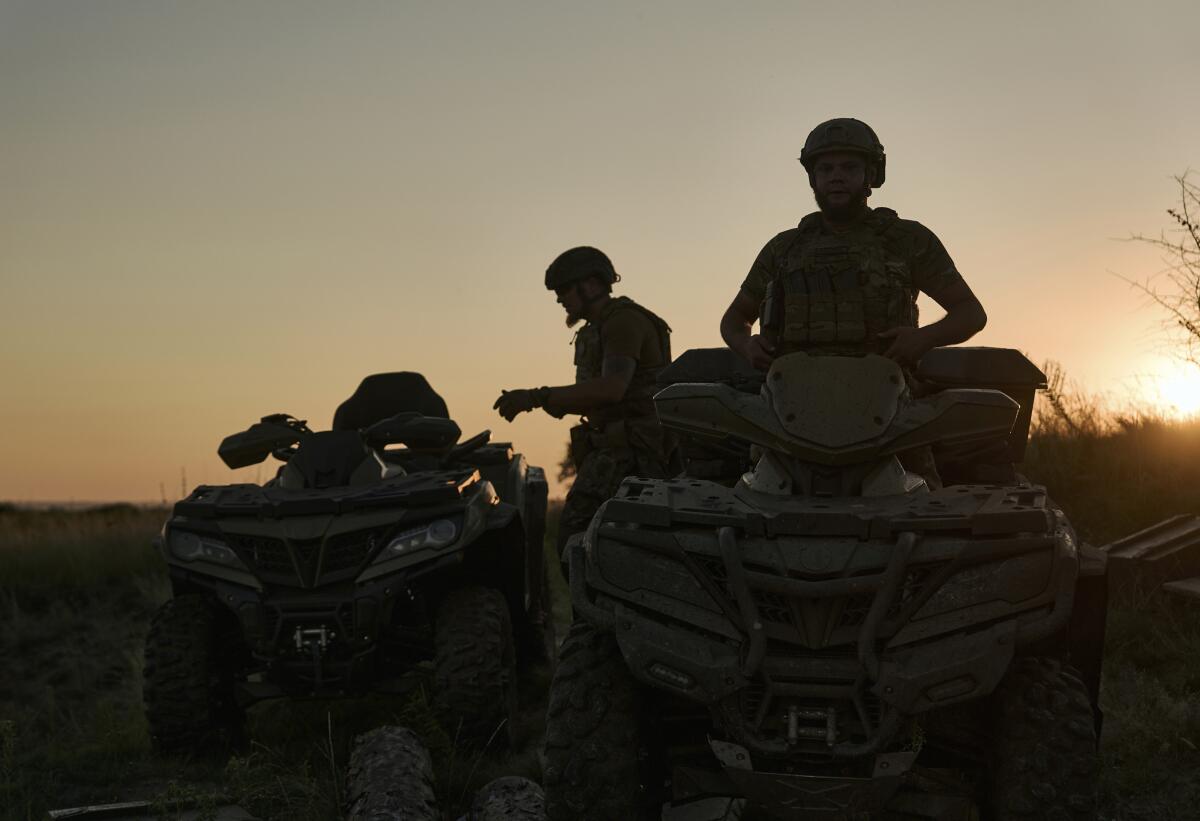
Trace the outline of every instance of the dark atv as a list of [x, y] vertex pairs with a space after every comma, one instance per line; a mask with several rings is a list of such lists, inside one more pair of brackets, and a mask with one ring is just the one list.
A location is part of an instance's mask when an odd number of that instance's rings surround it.
[[[753, 445], [755, 463], [732, 485], [686, 477], [663, 481], [629, 477], [569, 547], [571, 595], [577, 619], [560, 652], [549, 700], [544, 782], [549, 819], [914, 818], [1095, 819], [1099, 676], [1105, 612], [1103, 555], [1079, 543], [1060, 509], [1013, 469], [1024, 453], [1033, 396], [1045, 376], [1012, 349], [933, 350], [920, 364], [917, 399], [900, 367], [881, 357], [783, 356], [757, 381], [738, 374], [728, 352], [692, 351], [670, 367], [682, 379], [655, 395], [659, 418], [689, 441], [708, 439], [707, 466], [728, 462], [735, 440]], [[916, 467], [934, 461], [946, 485]]]
[[218, 453], [231, 469], [256, 464], [271, 454], [285, 463], [268, 483], [199, 487], [177, 504], [160, 540], [175, 596], [156, 613], [145, 646], [144, 699], [151, 735], [160, 749], [177, 749], [238, 738], [245, 708], [256, 700], [282, 696], [337, 696], [391, 688], [418, 663], [433, 659], [436, 703], [456, 734], [487, 739], [516, 708], [516, 663], [544, 651], [541, 622], [542, 548], [547, 491], [544, 474], [505, 443], [490, 443], [487, 431], [463, 441], [443, 402], [419, 373], [394, 373], [369, 376], [336, 412], [332, 431], [311, 432], [303, 422], [285, 415], [270, 416], [222, 442]]

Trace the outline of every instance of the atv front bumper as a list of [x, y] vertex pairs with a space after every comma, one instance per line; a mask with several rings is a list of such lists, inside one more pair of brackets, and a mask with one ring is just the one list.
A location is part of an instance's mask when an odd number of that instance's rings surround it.
[[[327, 591], [283, 588], [260, 590], [205, 576], [182, 578], [173, 571], [176, 582], [203, 589], [235, 617], [257, 673], [240, 685], [239, 699], [245, 703], [281, 696], [331, 696], [387, 687], [387, 676], [380, 678], [383, 648], [417, 658], [432, 654], [431, 630], [397, 624], [423, 621], [424, 607], [410, 592], [428, 576], [450, 571], [463, 560], [460, 551], [433, 561], [355, 585], [343, 585]], [[407, 619], [396, 618], [400, 611], [406, 611]]]
[[[855, 759], [889, 749], [911, 716], [983, 697], [995, 690], [1018, 648], [1063, 631], [1071, 614], [1079, 563], [1072, 534], [1048, 508], [1003, 503], [1003, 491], [985, 489], [975, 492], [984, 502], [999, 493], [1000, 516], [951, 518], [953, 505], [980, 507], [963, 491], [923, 521], [907, 506], [821, 520], [818, 513], [756, 521], [730, 503], [730, 511], [670, 508], [670, 518], [614, 498], [570, 546], [572, 603], [580, 617], [614, 633], [632, 675], [644, 684], [706, 705], [725, 736], [761, 756], [789, 758], [798, 754], [823, 759]], [[981, 522], [991, 531], [971, 534], [971, 522]], [[1020, 518], [1005, 516], [1015, 506]]]

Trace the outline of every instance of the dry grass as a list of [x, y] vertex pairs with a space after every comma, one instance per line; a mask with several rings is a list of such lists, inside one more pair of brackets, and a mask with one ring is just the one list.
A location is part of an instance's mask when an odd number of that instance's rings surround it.
[[1102, 776], [1100, 786], [1107, 819], [1191, 819], [1200, 800], [1200, 691], [1200, 671], [1194, 663], [1200, 655], [1200, 611], [1195, 606], [1157, 596], [1142, 603], [1122, 603], [1111, 608], [1101, 703], [1106, 715], [1102, 744]]
[[1032, 480], [1046, 486], [1057, 502], [1063, 506], [1082, 538], [1095, 544], [1104, 544], [1178, 513], [1200, 512], [1200, 419], [1174, 420], [1142, 411], [1110, 411], [1100, 399], [1067, 387], [1060, 368], [1051, 362], [1045, 366], [1051, 382], [1044, 401], [1039, 402], [1023, 470]]
[[151, 542], [165, 517], [165, 511], [113, 506], [88, 512], [0, 510], [0, 650], [4, 660], [0, 682], [0, 736], [4, 740], [0, 771], [0, 816], [13, 819], [42, 819], [48, 804], [86, 796], [105, 801], [119, 797], [111, 785], [176, 777], [176, 767], [152, 761], [140, 701], [141, 645], [150, 613], [170, 592]]
[[117, 504], [83, 510], [26, 510], [0, 505], [0, 577], [5, 588], [24, 590], [88, 590], [112, 582], [161, 573], [160, 559], [152, 543], [169, 514], [165, 508]]
[[[1170, 600], [1160, 594], [1139, 600], [1110, 602], [1101, 703], [1106, 716], [1102, 744], [1103, 771], [1100, 785], [1105, 819], [1193, 819], [1200, 796], [1200, 666], [1200, 606]], [[1061, 373], [1050, 363], [1051, 390], [1039, 409], [1024, 468], [1031, 480], [1046, 485], [1084, 539], [1100, 546], [1179, 513], [1200, 513], [1200, 420], [1170, 420], [1151, 414], [1107, 411], [1099, 399], [1065, 388]]]

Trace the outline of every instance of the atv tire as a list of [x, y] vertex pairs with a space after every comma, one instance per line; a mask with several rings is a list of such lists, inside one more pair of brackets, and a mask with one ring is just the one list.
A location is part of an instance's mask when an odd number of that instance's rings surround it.
[[1075, 670], [1053, 658], [1029, 657], [1016, 659], [996, 693], [996, 714], [988, 812], [989, 821], [1025, 821], [1029, 819], [1075, 820], [1097, 818], [1096, 778], [1098, 773], [1097, 739], [1093, 714], [1086, 687]]
[[382, 726], [359, 736], [354, 740], [346, 781], [346, 818], [350, 821], [441, 821], [433, 784], [433, 767], [429, 753], [416, 734], [406, 728], [395, 726]]
[[613, 636], [581, 622], [573, 623], [563, 644], [549, 694], [543, 762], [543, 783], [546, 795], [546, 816], [549, 821], [605, 821], [642, 818], [644, 812], [639, 764], [640, 736], [634, 684]]
[[504, 726], [499, 736], [511, 742], [517, 707], [517, 682], [515, 644], [507, 600], [498, 590], [481, 587], [468, 587], [451, 592], [438, 607], [435, 624], [435, 704], [443, 725], [452, 736], [468, 742], [487, 742]]
[[483, 787], [476, 795], [467, 818], [471, 821], [546, 821], [545, 800], [542, 788], [529, 779], [516, 776], [505, 776], [493, 780]]
[[210, 605], [199, 595], [183, 595], [167, 601], [153, 616], [144, 647], [143, 700], [151, 737], [156, 749], [162, 752], [216, 748], [239, 743], [243, 735], [244, 715], [235, 703], [233, 676], [226, 651], [219, 645], [216, 615]]

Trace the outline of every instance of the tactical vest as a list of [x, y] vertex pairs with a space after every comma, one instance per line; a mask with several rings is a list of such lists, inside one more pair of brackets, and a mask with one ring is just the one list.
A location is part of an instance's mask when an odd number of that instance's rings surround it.
[[617, 419], [633, 419], [656, 416], [651, 396], [657, 391], [656, 380], [660, 370], [671, 362], [670, 339], [671, 330], [667, 323], [655, 314], [627, 297], [616, 297], [611, 299], [596, 319], [585, 324], [576, 335], [574, 342], [574, 363], [576, 367], [576, 384], [601, 376], [604, 357], [602, 334], [604, 324], [617, 310], [628, 308], [636, 310], [649, 319], [655, 328], [662, 357], [662, 365], [657, 367], [644, 367], [640, 360], [622, 400], [587, 416], [593, 424], [602, 425]]
[[778, 259], [778, 266], [762, 307], [762, 329], [782, 346], [781, 352], [816, 351], [831, 353], [882, 352], [887, 346], [876, 335], [895, 327], [917, 327], [916, 291], [906, 255], [901, 252], [904, 242], [896, 211], [878, 207], [851, 228], [842, 232], [822, 231], [822, 216], [815, 212], [800, 222], [795, 238]]

